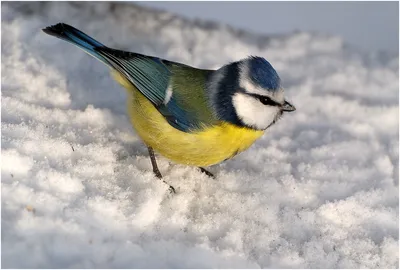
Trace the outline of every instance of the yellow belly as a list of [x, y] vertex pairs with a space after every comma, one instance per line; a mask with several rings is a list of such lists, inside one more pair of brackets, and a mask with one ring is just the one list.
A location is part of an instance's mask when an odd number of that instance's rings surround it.
[[226, 122], [222, 122], [219, 124], [201, 131], [191, 133], [183, 132], [171, 126], [147, 98], [136, 89], [129, 88], [123, 82], [119, 81], [128, 91], [127, 107], [131, 122], [135, 130], [146, 145], [150, 146], [157, 152], [169, 159], [182, 164], [197, 166], [210, 166], [221, 162], [250, 147], [256, 139], [263, 135], [264, 131], [259, 131], [235, 126]]

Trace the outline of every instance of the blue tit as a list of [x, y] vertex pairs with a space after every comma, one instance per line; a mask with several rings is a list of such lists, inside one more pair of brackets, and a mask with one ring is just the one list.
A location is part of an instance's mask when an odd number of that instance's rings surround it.
[[153, 150], [175, 162], [199, 167], [204, 172], [211, 174], [202, 167], [217, 164], [232, 157], [248, 148], [286, 112], [293, 112], [296, 108], [285, 99], [284, 92], [278, 74], [268, 61], [261, 57], [251, 57], [228, 64], [216, 70], [200, 69], [156, 57], [109, 48], [70, 25], [61, 23], [42, 29], [46, 33], [72, 43], [110, 67], [112, 76], [128, 91], [127, 108], [132, 126], [148, 148], [154, 172], [158, 178], [162, 177], [158, 169]]

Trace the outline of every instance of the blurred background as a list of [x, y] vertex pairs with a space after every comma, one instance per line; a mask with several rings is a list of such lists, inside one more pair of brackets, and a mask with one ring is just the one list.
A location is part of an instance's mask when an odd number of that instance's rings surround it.
[[398, 53], [399, 43], [399, 3], [394, 1], [390, 2], [377, 1], [373, 2], [324, 2], [293, 2], [287, 1], [279, 2], [179, 2], [136, 2], [143, 6], [156, 8], [174, 13], [192, 19], [212, 20], [216, 22], [225, 23], [235, 27], [261, 34], [267, 34], [290, 33], [294, 31], [320, 32], [340, 36], [348, 43], [365, 51], [380, 50]]

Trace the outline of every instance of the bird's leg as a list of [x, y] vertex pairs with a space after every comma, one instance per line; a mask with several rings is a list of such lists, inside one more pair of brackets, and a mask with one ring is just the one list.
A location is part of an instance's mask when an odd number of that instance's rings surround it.
[[157, 178], [162, 179], [162, 176], [158, 168], [154, 152], [152, 148], [152, 147], [147, 146], [149, 154], [151, 160], [153, 171]]
[[208, 176], [212, 178], [215, 178], [214, 174], [213, 174], [204, 168], [203, 167], [199, 167], [200, 171]]
[[152, 147], [147, 146], [148, 150], [152, 165], [154, 174], [156, 175], [156, 177], [163, 181], [164, 183], [168, 185], [171, 193], [176, 193], [174, 187], [170, 185], [163, 180], [162, 180], [162, 176], [158, 168], [154, 152], [152, 148]]

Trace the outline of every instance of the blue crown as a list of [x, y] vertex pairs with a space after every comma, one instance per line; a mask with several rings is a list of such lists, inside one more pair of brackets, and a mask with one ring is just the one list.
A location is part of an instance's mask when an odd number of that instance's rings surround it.
[[270, 63], [262, 57], [257, 57], [253, 56], [249, 58], [249, 76], [254, 83], [259, 85], [264, 88], [271, 90], [279, 90], [281, 81], [277, 73]]

